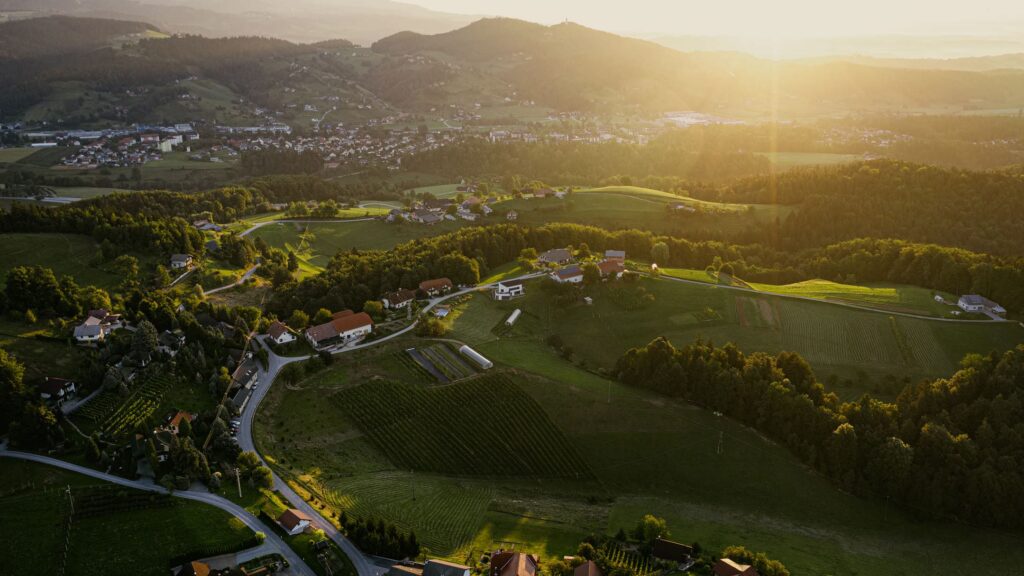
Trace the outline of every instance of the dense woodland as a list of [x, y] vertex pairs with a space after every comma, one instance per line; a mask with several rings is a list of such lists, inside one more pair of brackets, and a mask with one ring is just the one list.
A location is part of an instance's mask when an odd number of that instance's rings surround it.
[[754, 428], [786, 446], [807, 463], [829, 476], [846, 490], [899, 502], [921, 515], [934, 518], [952, 518], [987, 525], [1018, 527], [1024, 525], [1024, 356], [1024, 346], [1000, 355], [966, 357], [960, 370], [949, 378], [907, 386], [894, 403], [887, 403], [865, 396], [855, 402], [840, 403], [833, 393], [827, 393], [803, 358], [793, 353], [746, 355], [730, 344], [720, 348], [703, 341], [678, 349], [661, 337], [646, 346], [628, 351], [617, 363], [614, 374], [624, 384], [655, 390], [724, 414]]

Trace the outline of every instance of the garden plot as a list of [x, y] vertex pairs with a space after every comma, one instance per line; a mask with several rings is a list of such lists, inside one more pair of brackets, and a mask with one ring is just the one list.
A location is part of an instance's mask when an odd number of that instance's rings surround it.
[[415, 361], [418, 366], [435, 377], [438, 382], [446, 383], [463, 379], [476, 374], [476, 370], [446, 343], [438, 343], [422, 349], [411, 348], [405, 351]]

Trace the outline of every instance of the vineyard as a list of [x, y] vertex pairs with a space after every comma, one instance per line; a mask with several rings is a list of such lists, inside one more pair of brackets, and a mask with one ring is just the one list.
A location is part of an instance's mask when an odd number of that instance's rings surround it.
[[115, 437], [134, 432], [139, 424], [146, 422], [159, 407], [165, 393], [174, 383], [173, 377], [165, 372], [149, 378], [134, 389], [127, 398], [123, 400], [116, 392], [105, 391], [79, 411], [78, 415], [88, 421], [105, 434]]
[[429, 388], [391, 382], [380, 382], [342, 390], [330, 397], [335, 406], [367, 436], [368, 440], [400, 468], [457, 475], [591, 479], [593, 475], [588, 466], [539, 405], [504, 374], [491, 374], [448, 386]]
[[449, 554], [471, 541], [483, 519], [492, 495], [490, 489], [477, 486], [454, 485], [447, 480], [405, 472], [391, 471], [356, 477], [344, 477], [313, 486], [333, 509], [345, 511], [348, 515], [366, 519], [373, 518], [386, 518], [401, 529], [415, 532], [421, 543], [434, 553]]
[[432, 375], [440, 382], [445, 383], [460, 380], [476, 374], [476, 370], [469, 364], [447, 343], [442, 342], [425, 348], [417, 349], [410, 349], [406, 351], [409, 357], [425, 372]]
[[606, 557], [609, 565], [616, 568], [621, 568], [636, 576], [646, 576], [655, 571], [648, 562], [648, 559], [633, 551], [629, 551], [613, 543], [609, 543], [606, 550]]

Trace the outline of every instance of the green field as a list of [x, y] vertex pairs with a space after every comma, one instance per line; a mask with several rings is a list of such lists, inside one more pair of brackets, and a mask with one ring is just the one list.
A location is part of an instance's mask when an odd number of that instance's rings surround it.
[[[506, 474], [485, 478], [474, 476], [478, 462], [464, 459], [462, 472], [423, 472], [424, 462], [409, 462], [389, 448], [378, 450], [378, 427], [406, 421], [412, 430], [427, 430], [413, 441], [426, 458], [455, 452], [445, 437], [428, 432], [437, 425], [463, 425], [450, 419], [461, 408], [448, 405], [409, 411], [399, 402], [442, 388], [428, 388], [397, 360], [403, 347], [424, 345], [412, 339], [340, 357], [334, 366], [292, 387], [275, 386], [262, 406], [255, 433], [262, 452], [270, 456], [278, 472], [299, 482], [329, 506], [358, 516], [382, 517], [415, 532], [431, 554], [465, 562], [485, 551], [514, 545], [550, 560], [572, 552], [588, 533], [613, 533], [651, 512], [667, 518], [674, 538], [716, 549], [738, 543], [782, 560], [794, 574], [831, 574], [835, 576], [910, 576], [970, 572], [983, 557], [995, 573], [1014, 569], [1024, 558], [1016, 543], [1021, 535], [916, 520], [895, 508], [849, 496], [801, 464], [788, 452], [732, 421], [646, 391], [625, 387], [568, 364], [542, 343], [524, 338], [487, 342], [477, 350], [514, 370], [494, 368], [545, 410], [545, 421], [553, 422], [597, 478], [597, 482], [538, 477], [532, 480], [512, 479], [520, 465], [510, 461]], [[500, 414], [507, 404], [492, 404], [486, 396], [463, 402], [494, 419], [503, 435], [461, 435], [477, 450], [505, 451], [504, 438], [519, 434]], [[323, 400], [336, 394], [361, 394], [393, 409], [376, 408], [377, 416], [358, 424], [341, 407]]]
[[49, 376], [74, 378], [79, 374], [81, 361], [86, 358], [87, 351], [75, 345], [61, 335], [55, 334], [49, 327], [42, 323], [30, 325], [23, 322], [0, 318], [0, 348], [16, 356], [25, 366], [27, 378], [39, 379]]
[[20, 147], [16, 148], [0, 148], [0, 163], [12, 163], [17, 162], [37, 151], [37, 149], [29, 147]]
[[[956, 306], [939, 303], [935, 299], [935, 291], [913, 286], [884, 283], [864, 285], [855, 285], [839, 283], [826, 280], [816, 279], [787, 285], [778, 285], [754, 283], [748, 285], [756, 290], [835, 302], [867, 306], [888, 311], [937, 317], [956, 318], [951, 312], [960, 312]], [[955, 303], [957, 296], [947, 293], [938, 293], [947, 301]]]
[[[654, 303], [637, 311], [624, 308], [612, 286], [592, 288], [593, 305], [556, 306], [540, 288], [539, 282], [531, 283], [524, 298], [502, 303], [478, 295], [453, 316], [454, 337], [472, 344], [486, 344], [490, 350], [542, 342], [551, 334], [557, 334], [575, 350], [575, 355], [591, 369], [611, 369], [619, 356], [631, 347], [642, 345], [661, 335], [681, 346], [701, 337], [722, 344], [732, 341], [745, 351], [795, 351], [806, 357], [822, 380], [832, 375], [856, 381], [840, 394], [854, 396], [871, 387], [862, 374], [875, 381], [890, 375], [898, 379], [949, 376], [966, 353], [1008, 349], [1024, 341], [1024, 330], [1015, 323], [954, 323], [894, 316], [881, 312], [862, 311], [829, 304], [728, 290], [715, 286], [646, 279], [639, 284], [655, 297]], [[931, 297], [927, 291], [910, 287], [879, 288], [881, 294], [909, 294], [908, 299], [926, 301]], [[496, 335], [493, 330], [517, 307], [525, 312], [510, 334]]]
[[94, 285], [107, 289], [117, 286], [120, 282], [119, 276], [90, 265], [100, 253], [98, 244], [91, 237], [79, 235], [52, 233], [10, 233], [0, 235], [0, 278], [5, 277], [8, 271], [13, 267], [37, 265], [51, 268], [57, 276], [71, 275], [79, 285]]
[[[70, 486], [76, 512], [71, 526], [66, 575], [71, 576], [100, 576], [114, 573], [162, 576], [168, 572], [168, 561], [178, 555], [196, 553], [201, 557], [213, 552], [239, 549], [254, 534], [240, 522], [225, 512], [203, 504], [121, 488], [97, 480], [38, 464], [2, 459], [0, 463], [0, 532], [7, 552], [1, 572], [5, 574], [59, 574], [63, 555], [65, 534], [64, 520], [70, 509], [66, 489]], [[131, 503], [133, 509], [114, 509], [106, 502], [111, 499], [121, 505]]]
[[821, 153], [791, 152], [761, 152], [761, 156], [767, 157], [774, 167], [782, 169], [805, 166], [825, 166], [850, 163], [863, 160], [863, 156], [855, 154]]

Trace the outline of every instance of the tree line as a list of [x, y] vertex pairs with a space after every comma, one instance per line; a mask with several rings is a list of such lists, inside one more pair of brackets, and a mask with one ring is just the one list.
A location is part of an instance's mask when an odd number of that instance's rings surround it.
[[1021, 527], [1024, 523], [1024, 443], [1024, 345], [1001, 355], [969, 355], [952, 377], [907, 386], [893, 404], [866, 395], [854, 402], [841, 402], [818, 381], [806, 360], [793, 352], [745, 354], [731, 344], [719, 347], [701, 340], [678, 349], [662, 337], [645, 346], [629, 350], [617, 362], [613, 376], [626, 385], [650, 389], [722, 413], [772, 438], [848, 491], [874, 497], [890, 499], [928, 518], [948, 518], [999, 527]]

